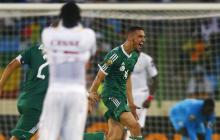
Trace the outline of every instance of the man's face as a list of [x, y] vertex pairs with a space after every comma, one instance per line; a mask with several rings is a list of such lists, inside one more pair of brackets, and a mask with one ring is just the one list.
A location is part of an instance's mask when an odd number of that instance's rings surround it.
[[145, 42], [145, 34], [143, 30], [137, 30], [133, 32], [131, 36], [132, 36], [132, 41], [134, 49], [140, 52], [142, 50], [144, 42]]

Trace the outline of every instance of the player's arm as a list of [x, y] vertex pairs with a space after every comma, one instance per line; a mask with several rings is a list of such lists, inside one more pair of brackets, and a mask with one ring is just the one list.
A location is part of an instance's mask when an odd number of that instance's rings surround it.
[[158, 85], [158, 76], [157, 75], [153, 77], [152, 76], [152, 80], [150, 85], [149, 86], [150, 91], [150, 95], [154, 96], [156, 90]]
[[97, 102], [99, 99], [99, 94], [98, 96], [97, 91], [99, 87], [99, 86], [104, 79], [105, 77], [105, 75], [100, 69], [96, 76], [95, 80], [93, 81], [92, 85], [89, 90], [88, 93], [89, 91], [89, 97], [88, 95], [89, 100], [93, 102]]
[[21, 66], [21, 63], [16, 59], [13, 60], [8, 64], [3, 72], [3, 73], [0, 80], [0, 94], [2, 94], [2, 91], [5, 84], [9, 78], [16, 69]]
[[158, 76], [157, 75], [151, 78], [151, 84], [149, 86], [149, 93], [150, 93], [146, 100], [144, 101], [143, 106], [143, 107], [148, 108], [150, 107], [150, 104], [153, 99], [155, 93], [158, 85]]
[[148, 87], [149, 87], [149, 95], [146, 99], [143, 104], [143, 107], [148, 108], [150, 107], [150, 104], [153, 99], [155, 92], [157, 88], [158, 82], [158, 77], [157, 79], [158, 72], [153, 60], [151, 57], [149, 57], [149, 61], [147, 61], [148, 60], [147, 58], [146, 60], [147, 64], [146, 62], [146, 69], [149, 77], [151, 77]]
[[132, 114], [133, 114], [136, 119], [138, 119], [138, 116], [136, 112], [137, 111], [135, 110], [140, 108], [138, 107], [134, 104], [134, 101], [132, 93], [132, 86], [131, 77], [129, 74], [126, 84], [126, 93], [129, 106], [130, 109]]

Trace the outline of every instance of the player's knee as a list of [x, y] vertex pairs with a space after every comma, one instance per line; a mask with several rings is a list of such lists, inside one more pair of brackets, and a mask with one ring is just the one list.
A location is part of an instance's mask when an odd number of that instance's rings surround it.
[[140, 126], [138, 122], [136, 121], [133, 122], [129, 124], [131, 125], [127, 126], [131, 129], [139, 130], [140, 128]]

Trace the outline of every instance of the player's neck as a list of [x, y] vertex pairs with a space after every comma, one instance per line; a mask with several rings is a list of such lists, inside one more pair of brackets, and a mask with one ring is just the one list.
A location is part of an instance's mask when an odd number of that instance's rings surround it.
[[123, 46], [124, 51], [128, 54], [130, 55], [134, 50], [132, 46], [129, 42], [126, 41]]

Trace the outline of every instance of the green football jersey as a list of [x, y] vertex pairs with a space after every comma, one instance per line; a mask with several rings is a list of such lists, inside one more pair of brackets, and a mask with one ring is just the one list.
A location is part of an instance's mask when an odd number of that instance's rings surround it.
[[39, 45], [41, 46], [37, 46], [31, 47], [19, 55], [16, 59], [22, 64], [27, 64], [28, 66], [28, 70], [26, 74], [26, 78], [22, 88], [22, 91], [19, 96], [18, 102], [18, 106], [20, 107], [35, 108], [41, 110], [42, 108], [43, 101], [47, 90], [48, 84], [49, 75], [48, 68], [48, 63], [46, 60], [46, 55], [44, 54], [42, 54], [43, 45]]
[[112, 50], [105, 56], [104, 61], [99, 64], [99, 68], [106, 74], [106, 76], [104, 80], [104, 85], [103, 90], [102, 97], [107, 97], [110, 95], [115, 94], [115, 96], [119, 96], [126, 97], [126, 82], [128, 78], [128, 77], [133, 70], [136, 63], [138, 59], [139, 55], [136, 51], [134, 51], [129, 55], [127, 54], [123, 48], [123, 46], [118, 46], [120, 47], [117, 47]]

